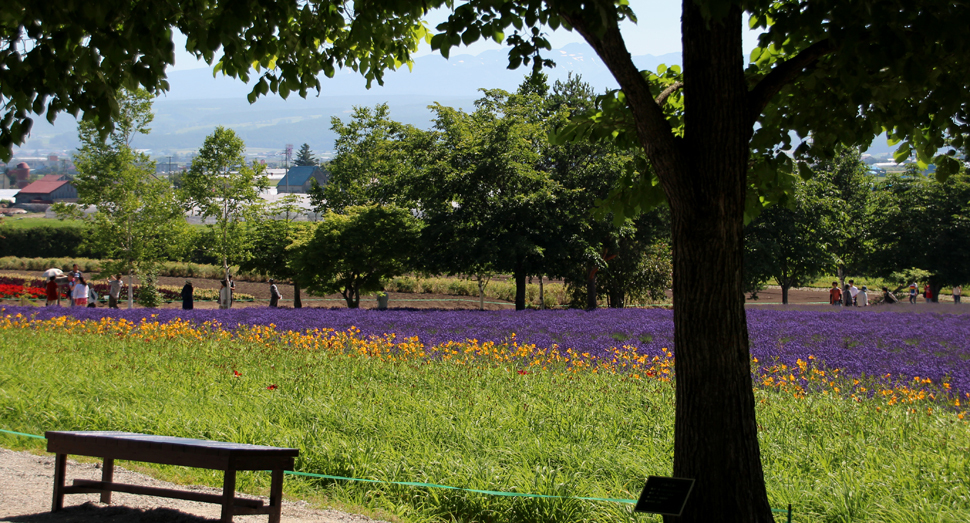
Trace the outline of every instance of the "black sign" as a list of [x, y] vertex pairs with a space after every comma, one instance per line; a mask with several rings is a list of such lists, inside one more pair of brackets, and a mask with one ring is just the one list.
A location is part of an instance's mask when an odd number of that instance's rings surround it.
[[655, 513], [663, 515], [680, 516], [694, 484], [695, 479], [649, 476], [636, 505], [634, 509], [635, 512]]

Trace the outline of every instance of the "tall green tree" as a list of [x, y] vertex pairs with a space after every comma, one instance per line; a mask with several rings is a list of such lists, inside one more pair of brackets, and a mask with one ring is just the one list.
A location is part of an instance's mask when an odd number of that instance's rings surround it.
[[782, 289], [782, 304], [788, 304], [789, 289], [809, 283], [816, 277], [836, 265], [836, 260], [825, 240], [829, 233], [826, 229], [825, 213], [831, 209], [829, 203], [819, 200], [810, 192], [806, 182], [796, 181], [792, 197], [787, 205], [779, 204], [766, 209], [745, 229], [745, 268], [749, 273], [756, 272], [748, 278], [763, 283], [772, 277]]
[[400, 193], [394, 181], [409, 164], [400, 145], [415, 128], [390, 120], [390, 111], [387, 103], [373, 107], [354, 107], [350, 120], [346, 123], [336, 117], [331, 118], [331, 129], [337, 136], [334, 146], [334, 156], [327, 166], [330, 174], [327, 184], [322, 187], [314, 183], [310, 193], [311, 201], [318, 212], [323, 213], [332, 210], [341, 214], [346, 207], [375, 204], [386, 204], [399, 201]]
[[420, 223], [408, 210], [392, 206], [372, 206], [347, 207], [345, 214], [328, 213], [312, 234], [299, 239], [289, 247], [293, 254], [289, 265], [294, 271], [296, 282], [313, 294], [327, 294], [338, 292], [343, 296], [349, 308], [358, 308], [361, 294], [382, 290], [382, 280], [405, 273], [413, 268], [412, 261], [420, 232]]
[[901, 175], [891, 173], [878, 185], [877, 200], [872, 216], [875, 250], [872, 256], [872, 268], [877, 275], [888, 277], [916, 268], [926, 270], [934, 301], [938, 300], [940, 290], [945, 286], [962, 285], [970, 281], [970, 185], [970, 176], [963, 174], [951, 177], [944, 182], [930, 181], [917, 167]]
[[179, 192], [184, 205], [189, 210], [215, 222], [209, 226], [214, 233], [215, 244], [210, 247], [221, 259], [226, 279], [229, 277], [229, 266], [244, 261], [247, 251], [246, 223], [255, 221], [262, 204], [260, 192], [268, 188], [269, 184], [262, 165], [255, 161], [248, 165], [245, 160], [245, 143], [232, 130], [219, 126], [205, 140], [187, 173], [182, 177], [182, 186]]
[[55, 207], [60, 214], [74, 214], [83, 218], [82, 207], [95, 206], [97, 211], [85, 217], [93, 224], [89, 234], [84, 240], [93, 251], [103, 253], [109, 260], [102, 267], [102, 274], [128, 274], [128, 307], [133, 308], [133, 276], [136, 272], [151, 281], [156, 275], [158, 261], [178, 257], [189, 233], [183, 212], [169, 184], [155, 176], [155, 164], [148, 156], [133, 149], [132, 142], [139, 134], [149, 134], [152, 118], [152, 95], [142, 90], [119, 92], [119, 111], [113, 132], [106, 136], [101, 135], [95, 123], [82, 121], [78, 127], [81, 146], [73, 156], [78, 173], [73, 182], [77, 189], [80, 208], [61, 204]]
[[[108, 0], [92, 8], [73, 3], [3, 3], [0, 85], [8, 102], [0, 126], [0, 150], [5, 154], [29, 132], [31, 112], [52, 118], [62, 111], [112, 114], [117, 87], [139, 83], [150, 91], [165, 89], [164, 66], [173, 63], [172, 27], [187, 35], [187, 48], [216, 64], [223, 73], [246, 80], [254, 68], [260, 76], [249, 97], [321, 89], [320, 71], [331, 77], [340, 65], [380, 82], [382, 70], [407, 64], [422, 37], [446, 57], [457, 46], [485, 38], [508, 43], [510, 66], [552, 64], [543, 53], [551, 47], [543, 28], [576, 30], [592, 47], [622, 88], [610, 108], [577, 135], [606, 135], [640, 145], [653, 170], [613, 199], [620, 207], [634, 207], [660, 193], [671, 205], [677, 390], [673, 475], [698, 479], [681, 521], [767, 522], [772, 520], [760, 459], [743, 300], [743, 227], [745, 210], [775, 198], [779, 173], [790, 172], [790, 131], [812, 139], [795, 149], [796, 161], [824, 153], [833, 157], [836, 144], [866, 145], [884, 129], [900, 144], [897, 154], [907, 158], [914, 149], [922, 163], [932, 160], [941, 179], [957, 171], [960, 163], [944, 153], [933, 158], [947, 138], [967, 135], [965, 94], [970, 86], [970, 49], [965, 34], [970, 5], [946, 0], [793, 0], [789, 2], [685, 0], [682, 5], [683, 70], [646, 75], [637, 70], [620, 29], [621, 22], [637, 18], [628, 3], [609, 0], [474, 0], [458, 5], [439, 0], [369, 4], [273, 1], [255, 5], [219, 0], [203, 4], [176, 2], [144, 4]], [[438, 6], [454, 11], [432, 37], [421, 19]], [[763, 31], [758, 47], [747, 57], [742, 39], [745, 11], [750, 26]]]
[[816, 235], [808, 237], [821, 242], [834, 260], [836, 273], [842, 288], [847, 277], [861, 274], [867, 270], [866, 265], [873, 251], [872, 224], [871, 215], [873, 211], [875, 182], [858, 150], [853, 148], [838, 147], [834, 157], [816, 163], [813, 167], [815, 174], [805, 187], [807, 199], [817, 201], [822, 222], [818, 227]]
[[511, 94], [501, 90], [485, 90], [471, 113], [437, 104], [431, 108], [435, 115], [435, 154], [431, 156], [432, 163], [421, 166], [422, 182], [417, 183], [421, 192], [415, 198], [427, 224], [427, 239], [448, 252], [464, 251], [467, 255], [473, 254], [478, 261], [470, 264], [467, 256], [436, 257], [427, 266], [448, 273], [503, 272], [512, 274], [516, 283], [515, 304], [517, 311], [525, 308], [526, 279], [531, 274], [537, 274], [542, 263], [545, 239], [552, 235], [554, 224], [550, 202], [560, 189], [543, 166], [542, 148], [548, 141], [541, 110], [544, 101], [541, 95], [529, 90], [527, 81], [518, 92]]
[[307, 143], [301, 145], [294, 163], [297, 166], [316, 166], [319, 164], [319, 160], [313, 153]]
[[299, 197], [294, 194], [288, 194], [272, 205], [266, 206], [262, 215], [258, 216], [250, 231], [249, 254], [240, 264], [240, 270], [262, 273], [270, 277], [293, 282], [294, 287], [293, 304], [294, 308], [302, 308], [301, 288], [296, 279], [296, 273], [291, 264], [292, 251], [286, 250], [289, 246], [313, 231], [310, 223], [293, 221], [306, 210], [298, 205]]

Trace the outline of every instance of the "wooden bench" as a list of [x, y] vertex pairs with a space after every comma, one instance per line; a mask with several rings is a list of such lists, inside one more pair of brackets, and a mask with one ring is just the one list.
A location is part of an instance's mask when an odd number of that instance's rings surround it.
[[[63, 494], [86, 493], [101, 493], [101, 503], [110, 503], [112, 491], [222, 504], [221, 522], [231, 522], [233, 515], [268, 514], [270, 523], [279, 523], [281, 514], [281, 502], [284, 471], [293, 469], [294, 460], [299, 451], [295, 449], [121, 432], [77, 431], [49, 431], [45, 434], [48, 441], [47, 451], [56, 454], [55, 464], [52, 512], [63, 509]], [[220, 470], [224, 471], [223, 494], [219, 495], [116, 483], [112, 482], [114, 463], [116, 459]], [[235, 499], [236, 470], [269, 470], [272, 474], [269, 504], [264, 506], [263, 500]], [[75, 479], [70, 487], [65, 485], [66, 458], [68, 454], [103, 458], [102, 481], [95, 481]]]

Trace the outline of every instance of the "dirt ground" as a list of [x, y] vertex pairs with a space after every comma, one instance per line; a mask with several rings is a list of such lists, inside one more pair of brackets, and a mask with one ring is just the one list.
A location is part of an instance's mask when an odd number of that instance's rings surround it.
[[[781, 287], [770, 286], [758, 293], [756, 299], [749, 296], [745, 307], [752, 308], [811, 309], [828, 307], [828, 288], [798, 288], [789, 290], [789, 305], [782, 305]], [[389, 308], [443, 309], [450, 310], [476, 310], [480, 307], [478, 297], [435, 294], [389, 292]], [[236, 281], [236, 293], [253, 295], [256, 301], [236, 301], [233, 307], [267, 307], [270, 299], [269, 284], [262, 282]], [[963, 303], [954, 308], [951, 296], [943, 295], [941, 303], [926, 305], [922, 297], [918, 298], [918, 304], [927, 306], [907, 309], [911, 304], [901, 303], [898, 311], [908, 310], [921, 312], [925, 308], [942, 312], [970, 312]], [[346, 302], [340, 294], [334, 294], [322, 297], [308, 295], [304, 290], [302, 297], [303, 307], [330, 308], [346, 308]], [[514, 308], [514, 302], [490, 298], [485, 298], [486, 310], [508, 310]], [[280, 302], [280, 307], [292, 307], [294, 290], [292, 285], [279, 283], [278, 287], [284, 298]], [[220, 286], [219, 280], [198, 278], [190, 278], [196, 288], [219, 290]], [[182, 287], [186, 278], [159, 277], [159, 285]], [[377, 302], [373, 296], [361, 296], [360, 308], [377, 308]], [[195, 308], [218, 308], [217, 303], [195, 301]], [[181, 308], [181, 302], [164, 303], [160, 308]], [[26, 271], [0, 271], [0, 275], [9, 274], [24, 274]], [[16, 304], [17, 300], [0, 300], [0, 304]], [[888, 310], [883, 305], [870, 310]], [[870, 290], [869, 297], [874, 297], [879, 293]], [[898, 293], [899, 298], [905, 302], [905, 297]], [[668, 290], [668, 298], [673, 294]]]
[[[100, 504], [98, 494], [71, 494], [64, 497], [65, 509], [56, 513], [51, 513], [53, 481], [53, 456], [40, 456], [0, 448], [0, 521], [12, 521], [24, 523], [161, 523], [165, 522], [184, 523], [200, 523], [220, 520], [220, 506], [205, 503], [113, 492], [111, 505]], [[282, 521], [296, 523], [367, 523], [377, 521], [366, 517], [333, 510], [318, 510], [301, 501], [293, 502], [283, 500]], [[156, 480], [148, 476], [116, 467], [113, 482], [221, 494], [221, 490], [209, 487], [190, 486], [186, 487]], [[99, 463], [78, 463], [68, 459], [67, 476], [69, 484], [72, 479], [100, 480], [101, 472]], [[267, 516], [235, 516], [234, 521], [241, 523], [264, 523]], [[238, 496], [261, 499], [268, 504], [268, 498], [244, 495]]]

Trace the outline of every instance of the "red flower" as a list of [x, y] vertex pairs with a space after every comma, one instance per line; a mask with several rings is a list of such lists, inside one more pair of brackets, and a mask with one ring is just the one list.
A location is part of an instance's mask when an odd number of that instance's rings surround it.
[[266, 388], [268, 389], [266, 390], [270, 390], [270, 391], [274, 390], [278, 388], [276, 384], [272, 384]]
[[527, 375], [528, 373], [528, 371], [522, 370], [517, 370], [518, 374], [523, 375]]
[[240, 377], [242, 374], [235, 370], [233, 370], [234, 376], [235, 377]]

